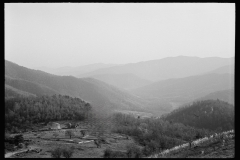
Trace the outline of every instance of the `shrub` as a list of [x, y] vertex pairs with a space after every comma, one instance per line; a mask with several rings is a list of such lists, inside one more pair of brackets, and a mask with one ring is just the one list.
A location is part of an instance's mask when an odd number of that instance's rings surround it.
[[14, 151], [15, 150], [14, 145], [15, 144], [11, 144], [7, 142], [5, 142], [5, 150], [10, 151]]
[[53, 135], [55, 138], [59, 136], [59, 134], [55, 132]]
[[62, 154], [62, 149], [61, 148], [57, 148], [52, 151], [51, 152], [51, 156], [54, 158], [60, 158]]
[[128, 158], [138, 158], [142, 157], [141, 149], [135, 145], [133, 144], [131, 144], [127, 146], [127, 153], [126, 153]]
[[19, 144], [19, 143], [23, 143], [24, 141], [23, 135], [22, 134], [14, 136], [14, 142], [17, 147]]
[[110, 158], [110, 157], [112, 150], [108, 148], [106, 149], [105, 149], [103, 157], [106, 158]]
[[62, 153], [63, 157], [67, 158], [71, 158], [73, 154], [73, 150], [71, 147], [70, 149], [64, 148], [66, 149], [62, 149]]
[[65, 133], [65, 135], [70, 137], [70, 140], [73, 135], [74, 137], [74, 132], [71, 130], [67, 130]]
[[160, 144], [155, 141], [151, 141], [147, 143], [142, 152], [143, 152], [143, 154], [147, 156], [153, 153], [158, 152], [159, 152], [161, 147]]
[[127, 158], [126, 153], [119, 151], [114, 151], [108, 148], [104, 151], [104, 153], [103, 157], [106, 158]]

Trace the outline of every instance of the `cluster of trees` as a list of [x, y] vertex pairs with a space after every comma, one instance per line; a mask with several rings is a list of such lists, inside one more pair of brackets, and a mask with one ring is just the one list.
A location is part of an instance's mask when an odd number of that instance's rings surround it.
[[218, 132], [223, 131], [230, 130], [234, 128], [234, 107], [233, 105], [223, 101], [219, 100], [203, 100], [205, 101], [201, 101], [193, 102], [193, 104], [180, 108], [163, 117], [163, 119], [170, 121], [182, 123], [186, 125], [187, 125], [198, 128], [204, 128], [209, 130], [218, 131]]
[[[120, 114], [122, 113], [118, 113], [113, 116], [113, 122], [117, 125], [113, 128], [113, 132], [128, 135], [134, 138], [137, 143], [144, 147], [141, 150], [142, 156], [148, 156], [156, 152], [160, 152], [161, 150], [168, 149], [173, 147], [202, 137], [213, 133], [209, 131], [204, 129], [198, 129], [178, 123], [174, 123], [162, 120], [163, 119], [137, 119], [130, 115]], [[138, 157], [138, 149], [134, 149], [135, 154], [135, 150]]]
[[72, 98], [68, 96], [56, 95], [52, 96], [31, 97], [23, 98], [14, 98], [5, 100], [5, 130], [12, 133], [19, 132], [19, 130], [25, 130], [31, 128], [34, 124], [41, 123], [47, 123], [51, 121], [64, 120], [84, 120], [91, 116], [91, 105], [85, 102], [78, 98]]

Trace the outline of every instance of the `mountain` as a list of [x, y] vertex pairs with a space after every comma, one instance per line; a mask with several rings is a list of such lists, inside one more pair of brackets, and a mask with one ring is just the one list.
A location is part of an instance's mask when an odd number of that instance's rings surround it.
[[36, 83], [29, 81], [26, 80], [13, 78], [6, 75], [5, 78], [5, 84], [10, 86], [16, 89], [29, 93], [39, 96], [42, 95], [50, 95], [57, 94], [58, 92], [44, 85], [37, 83]]
[[70, 67], [68, 66], [56, 68], [43, 67], [39, 67], [38, 70], [44, 71], [48, 73], [50, 73], [56, 75], [65, 75], [78, 76], [78, 75], [93, 71], [98, 69], [107, 68], [109, 67], [116, 66], [116, 64], [106, 64], [100, 63], [97, 63], [93, 64], [87, 65], [76, 67]]
[[181, 78], [200, 74], [205, 73], [223, 66], [230, 65], [234, 63], [234, 57], [232, 58], [221, 58], [215, 57], [205, 58], [191, 57], [183, 56], [180, 56], [176, 57], [170, 57], [157, 60], [146, 61], [137, 63], [133, 63], [122, 65], [116, 66], [100, 69], [80, 75], [78, 76], [81, 77], [90, 77], [94, 75], [105, 74], [123, 74], [128, 73], [133, 74], [141, 78], [146, 79], [152, 81], [156, 81], [173, 78]]
[[199, 128], [203, 128], [211, 130], [229, 130], [234, 128], [234, 106], [226, 102], [218, 100], [207, 100], [203, 101], [199, 101], [195, 102], [191, 105], [180, 108], [175, 110], [168, 114], [163, 116], [162, 118], [169, 121], [180, 123], [194, 127]]
[[210, 73], [225, 74], [226, 73], [230, 74], [234, 74], [235, 70], [234, 69], [234, 65], [227, 65], [222, 67], [221, 67], [209, 72]]
[[154, 98], [160, 100], [166, 100], [170, 102], [177, 102], [186, 103], [186, 102], [195, 100], [197, 98], [204, 96], [209, 93], [221, 90], [230, 89], [234, 87], [234, 78], [232, 74], [218, 74], [212, 73], [214, 74], [209, 74], [194, 76], [187, 77], [183, 78], [179, 78], [164, 80], [156, 82], [154, 82], [146, 86], [131, 90], [131, 93], [141, 97], [145, 97]]
[[133, 74], [125, 73], [127, 74], [103, 74], [91, 76], [93, 78], [100, 80], [104, 82], [112, 85], [121, 89], [123, 89], [127, 90], [136, 88], [144, 86], [151, 83], [151, 81], [141, 78]]
[[91, 78], [76, 78], [72, 76], [58, 76], [47, 73], [40, 71], [26, 68], [5, 60], [5, 83], [10, 86], [13, 86], [14, 88], [29, 92], [30, 93], [40, 95], [51, 95], [55, 94], [68, 95], [72, 97], [80, 98], [91, 103], [92, 106], [100, 112], [101, 110], [105, 113], [111, 110], [119, 109], [143, 111], [145, 106], [141, 99], [137, 97], [119, 89], [113, 86], [107, 84], [101, 81]]
[[34, 95], [34, 94], [23, 91], [20, 90], [6, 84], [5, 85], [5, 97], [6, 99], [18, 97], [18, 98], [23, 97], [27, 97], [31, 96], [35, 97], [37, 95]]
[[194, 101], [205, 100], [209, 100], [211, 99], [216, 100], [218, 99], [229, 103], [234, 105], [234, 89], [228, 89], [226, 90], [222, 90], [210, 93], [211, 94], [205, 95], [206, 96], [200, 98]]

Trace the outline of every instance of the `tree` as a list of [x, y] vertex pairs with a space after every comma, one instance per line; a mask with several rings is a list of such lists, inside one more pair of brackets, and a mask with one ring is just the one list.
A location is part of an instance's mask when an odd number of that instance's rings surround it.
[[74, 137], [74, 132], [71, 130], [67, 130], [65, 133], [65, 135], [70, 137], [70, 140], [73, 135]]

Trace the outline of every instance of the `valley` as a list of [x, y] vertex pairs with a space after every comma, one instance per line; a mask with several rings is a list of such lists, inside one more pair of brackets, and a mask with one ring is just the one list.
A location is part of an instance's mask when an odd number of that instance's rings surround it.
[[[170, 79], [159, 80], [151, 79], [139, 74], [120, 71], [122, 66], [108, 66], [110, 70], [119, 70], [119, 72], [108, 72], [108, 67], [102, 68], [93, 68], [81, 78], [70, 76], [50, 74], [39, 70], [35, 70], [20, 66], [9, 61], [5, 61], [5, 131], [7, 135], [5, 139], [5, 158], [45, 158], [70, 156], [74, 158], [131, 158], [148, 157], [165, 150], [212, 134], [234, 129], [234, 75], [224, 61], [220, 60], [218, 64], [204, 73], [193, 75], [189, 73], [185, 78], [183, 73], [177, 77], [168, 75]], [[192, 149], [187, 149], [162, 156], [168, 158], [175, 158], [233, 157], [234, 139], [230, 139], [224, 149], [219, 143], [210, 142]], [[59, 128], [51, 129], [50, 123], [59, 124]], [[76, 126], [68, 128], [70, 123]], [[22, 141], [16, 138], [22, 135]], [[213, 144], [217, 149], [211, 150]], [[180, 57], [181, 61], [187, 57]], [[206, 154], [201, 154], [203, 149]], [[172, 61], [171, 57], [166, 61]], [[69, 68], [66, 68], [64, 75]], [[178, 57], [174, 60], [179, 61]], [[133, 66], [138, 64], [130, 64]]]

